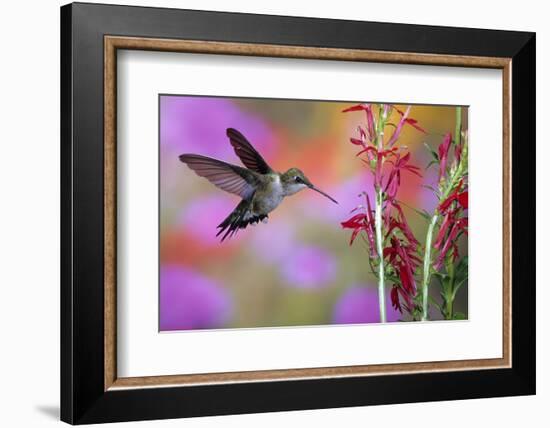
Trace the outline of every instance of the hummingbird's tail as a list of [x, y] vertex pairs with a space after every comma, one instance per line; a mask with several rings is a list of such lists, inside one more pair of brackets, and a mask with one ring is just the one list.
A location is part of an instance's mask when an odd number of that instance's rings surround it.
[[217, 236], [224, 233], [221, 239], [222, 243], [228, 236], [231, 237], [240, 229], [244, 229], [250, 224], [254, 224], [268, 217], [267, 215], [253, 215], [250, 210], [252, 203], [252, 198], [247, 199], [243, 199], [239, 204], [229, 215], [224, 221], [217, 226], [220, 229], [216, 235]]

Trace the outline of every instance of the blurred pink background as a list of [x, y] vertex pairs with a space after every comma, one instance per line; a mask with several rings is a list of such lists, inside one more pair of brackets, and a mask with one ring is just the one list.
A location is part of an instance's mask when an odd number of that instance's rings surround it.
[[[361, 112], [344, 114], [341, 110], [355, 103], [160, 95], [160, 330], [289, 326], [379, 322], [379, 314], [375, 278], [370, 272], [365, 245], [359, 240], [349, 247], [350, 232], [339, 225], [361, 201], [358, 196], [363, 190], [372, 191], [372, 178], [356, 155], [357, 147], [349, 144], [349, 138], [357, 135], [357, 127], [365, 122]], [[238, 204], [239, 197], [224, 192], [197, 175], [177, 159], [181, 153], [197, 153], [241, 165], [225, 134], [227, 127], [237, 128], [252, 143], [274, 170], [283, 172], [291, 167], [299, 167], [312, 182], [337, 200], [338, 206], [314, 191], [306, 190], [287, 198], [269, 217], [269, 222], [239, 231], [235, 237], [220, 243], [216, 227]], [[436, 147], [444, 133], [454, 129], [454, 108], [442, 106], [413, 106], [410, 113], [429, 134], [425, 135], [406, 126], [398, 143], [411, 149], [412, 163], [422, 168], [424, 180], [408, 173], [404, 177], [398, 198], [411, 207], [432, 211], [437, 199], [421, 184], [435, 184], [436, 170], [423, 171], [430, 159], [423, 143]], [[416, 237], [422, 242], [427, 228], [426, 221], [410, 209], [405, 210]], [[467, 314], [467, 286], [455, 305], [457, 309]], [[389, 322], [407, 318], [392, 308], [388, 298], [387, 309]]]

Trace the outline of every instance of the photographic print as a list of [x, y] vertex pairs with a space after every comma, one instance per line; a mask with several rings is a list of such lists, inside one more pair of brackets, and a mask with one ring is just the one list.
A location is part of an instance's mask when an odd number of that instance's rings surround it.
[[[536, 393], [535, 276], [535, 34], [527, 32], [219, 12], [76, 3], [61, 7], [60, 242], [60, 356], [61, 420], [74, 424], [130, 421], [525, 395]], [[474, 210], [473, 235], [469, 230], [469, 206]], [[469, 178], [476, 184], [470, 195]]]
[[378, 323], [464, 320], [468, 318], [468, 111], [466, 106], [413, 105], [401, 103], [244, 98], [160, 94], [159, 99], [160, 224], [159, 289], [159, 331]]

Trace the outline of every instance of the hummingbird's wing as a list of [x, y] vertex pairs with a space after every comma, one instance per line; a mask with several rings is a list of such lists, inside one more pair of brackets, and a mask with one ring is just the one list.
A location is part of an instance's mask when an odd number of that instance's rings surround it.
[[271, 168], [245, 137], [238, 131], [232, 128], [228, 128], [226, 132], [228, 136], [236, 154], [247, 168], [261, 174], [265, 174], [273, 172]]
[[256, 173], [241, 167], [218, 160], [203, 156], [194, 154], [183, 154], [178, 158], [198, 175], [207, 179], [219, 188], [223, 190], [237, 195], [244, 199], [247, 199], [254, 193], [258, 180]]

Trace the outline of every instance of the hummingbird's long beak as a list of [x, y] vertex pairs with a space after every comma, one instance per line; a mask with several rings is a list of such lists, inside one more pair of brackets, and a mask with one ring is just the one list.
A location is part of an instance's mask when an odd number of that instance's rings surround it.
[[312, 184], [307, 184], [309, 188], [321, 194], [329, 199], [335, 203], [338, 204], [338, 202], [330, 196], [318, 188], [316, 187]]

